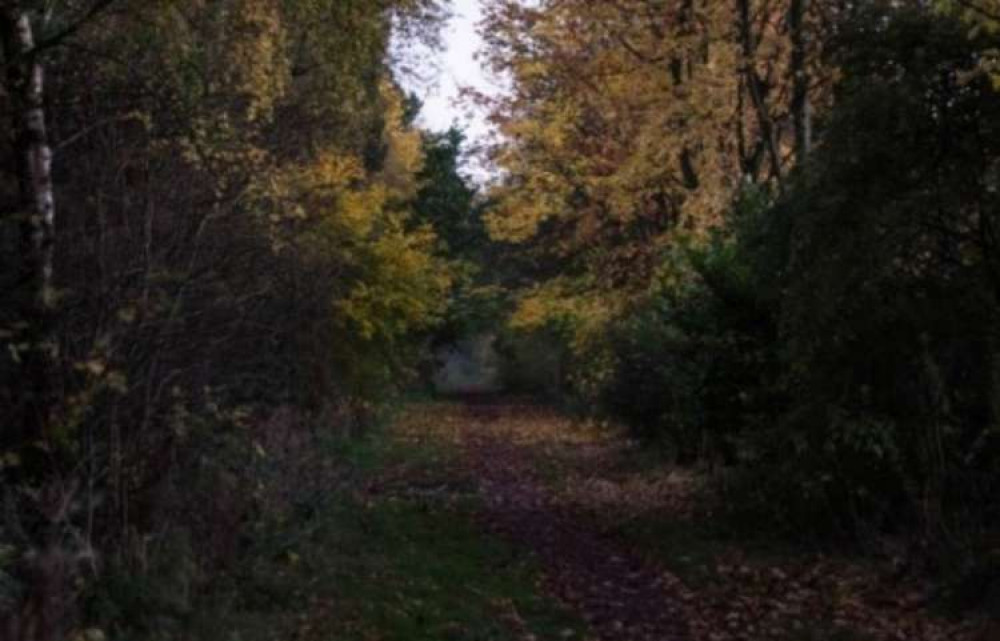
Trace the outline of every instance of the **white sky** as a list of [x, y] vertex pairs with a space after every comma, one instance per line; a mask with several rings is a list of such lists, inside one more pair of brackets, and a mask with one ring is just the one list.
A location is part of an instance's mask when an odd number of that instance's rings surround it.
[[461, 87], [468, 87], [492, 93], [499, 90], [489, 78], [475, 58], [475, 54], [483, 43], [477, 32], [477, 24], [482, 16], [481, 4], [490, 0], [451, 0], [453, 18], [442, 32], [444, 51], [434, 57], [435, 69], [429, 69], [427, 81], [424, 86], [410, 87], [425, 102], [418, 122], [421, 126], [434, 131], [447, 130], [453, 123], [465, 129], [472, 144], [483, 139], [489, 129], [482, 114], [476, 112], [471, 105], [457, 104]]

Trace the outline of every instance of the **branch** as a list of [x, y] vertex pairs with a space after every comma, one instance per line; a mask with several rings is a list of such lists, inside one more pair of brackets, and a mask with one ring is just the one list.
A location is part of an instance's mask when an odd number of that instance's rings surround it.
[[1000, 10], [994, 11], [986, 8], [972, 0], [952, 0], [958, 5], [978, 15], [983, 18], [994, 21], [1000, 22]]
[[644, 53], [630, 43], [624, 34], [618, 34], [617, 38], [620, 44], [625, 48], [627, 52], [640, 61], [647, 64], [655, 64], [661, 62], [666, 59], [666, 55], [650, 56]]
[[53, 47], [57, 46], [74, 35], [80, 30], [119, 0], [97, 0], [83, 16], [62, 30], [39, 41], [34, 49], [32, 53], [36, 54]]

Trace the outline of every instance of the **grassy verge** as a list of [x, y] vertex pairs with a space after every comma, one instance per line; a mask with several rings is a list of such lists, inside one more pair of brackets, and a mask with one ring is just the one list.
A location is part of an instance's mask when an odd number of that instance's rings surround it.
[[332, 452], [350, 472], [342, 483], [293, 523], [271, 524], [259, 531], [241, 572], [213, 596], [214, 606], [193, 626], [196, 638], [245, 641], [285, 638], [348, 641], [489, 641], [562, 638], [581, 628], [578, 621], [539, 593], [537, 572], [530, 558], [483, 534], [475, 525], [476, 499], [457, 465], [454, 448], [443, 439], [420, 433], [436, 428], [433, 406], [419, 406], [401, 420], [407, 430], [382, 432]]

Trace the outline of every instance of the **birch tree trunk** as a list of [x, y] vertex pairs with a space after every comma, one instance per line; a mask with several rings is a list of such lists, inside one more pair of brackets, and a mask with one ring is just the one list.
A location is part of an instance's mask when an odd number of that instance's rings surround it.
[[52, 152], [49, 143], [44, 110], [44, 71], [38, 55], [30, 14], [22, 2], [15, 0], [0, 0], [0, 38], [6, 75], [4, 79], [12, 110], [11, 130], [13, 138], [14, 165], [19, 188], [19, 196], [16, 211], [3, 212], [5, 216], [13, 216], [20, 231], [19, 311], [28, 325], [27, 352], [23, 355], [24, 379], [24, 421], [22, 439], [43, 437], [51, 418], [53, 403], [51, 364], [57, 351], [54, 328], [56, 302], [53, 283], [53, 257], [55, 245], [55, 201], [51, 174]]

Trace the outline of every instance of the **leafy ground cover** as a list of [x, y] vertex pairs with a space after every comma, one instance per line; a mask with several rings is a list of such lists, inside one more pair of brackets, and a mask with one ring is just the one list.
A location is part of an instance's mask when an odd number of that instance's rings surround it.
[[932, 585], [878, 560], [844, 557], [755, 539], [727, 530], [711, 514], [712, 501], [697, 473], [658, 464], [618, 431], [578, 421], [526, 402], [482, 398], [474, 402], [413, 404], [388, 430], [335, 452], [347, 470], [321, 504], [308, 506], [295, 524], [276, 524], [258, 535], [250, 562], [215, 613], [199, 626], [203, 638], [249, 641], [280, 639], [359, 641], [687, 641], [939, 641], [992, 641], [996, 632], [984, 619], [948, 620], [936, 610]]
[[[248, 641], [283, 639], [355, 641], [503, 641], [577, 637], [582, 625], [573, 614], [540, 591], [538, 567], [532, 556], [504, 541], [484, 534], [474, 518], [480, 509], [473, 482], [460, 467], [455, 445], [442, 437], [451, 417], [429, 405], [420, 405], [399, 418], [390, 432], [376, 434], [332, 453], [348, 468], [340, 482], [319, 504], [306, 506], [296, 523], [274, 524], [258, 535], [246, 569], [232, 579], [231, 589], [218, 589], [212, 615], [194, 625], [200, 638]], [[438, 437], [428, 439], [432, 425]]]
[[732, 531], [712, 512], [720, 500], [710, 494], [701, 474], [658, 464], [617, 431], [578, 422], [539, 408], [499, 403], [452, 409], [466, 417], [466, 449], [475, 474], [479, 476], [493, 528], [539, 553], [546, 565], [549, 591], [578, 610], [601, 640], [686, 638], [725, 641], [768, 639], [787, 641], [991, 640], [1000, 637], [991, 623], [967, 616], [962, 620], [945, 618], [938, 607], [940, 592], [920, 573], [901, 572], [890, 558], [863, 558], [799, 547], [743, 531]]

